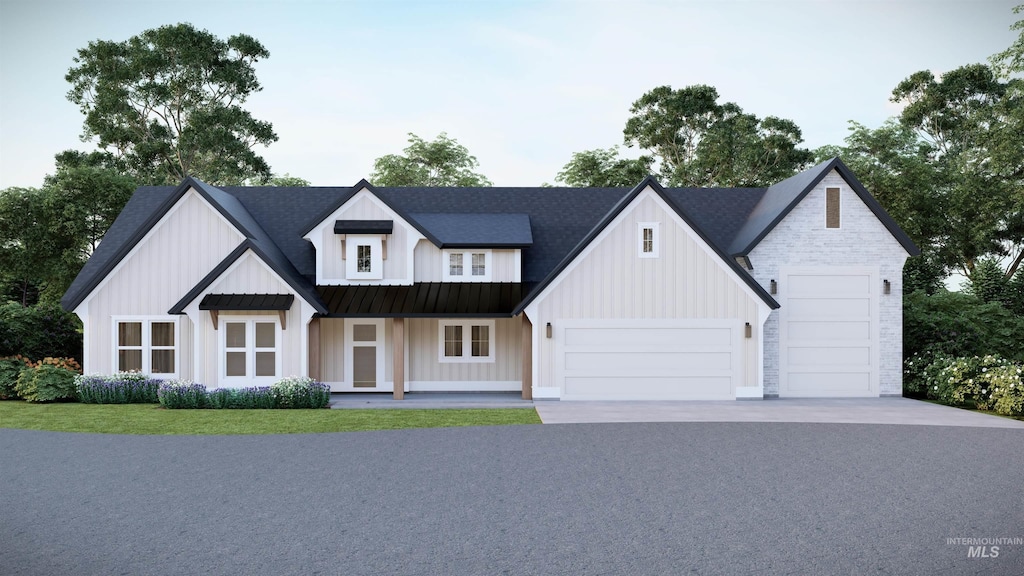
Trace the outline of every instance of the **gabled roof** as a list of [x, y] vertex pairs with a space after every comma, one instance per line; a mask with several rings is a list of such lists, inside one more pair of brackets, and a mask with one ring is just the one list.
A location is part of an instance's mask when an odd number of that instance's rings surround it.
[[[229, 267], [250, 250], [273, 270], [285, 282], [293, 289], [320, 314], [326, 314], [328, 310], [319, 297], [313, 284], [299, 273], [275, 246], [269, 251], [259, 242], [252, 239], [248, 239], [243, 242], [226, 257], [169, 310], [167, 314], [182, 314], [187, 306], [197, 298], [225, 272]], [[272, 255], [276, 251], [278, 255]]]
[[502, 214], [416, 213], [409, 215], [440, 241], [439, 248], [519, 248], [531, 246], [533, 242], [529, 214]]
[[734, 255], [747, 255], [790, 211], [834, 169], [843, 177], [853, 190], [911, 256], [920, 255], [920, 250], [862, 185], [843, 162], [836, 157], [769, 187], [729, 246], [729, 252]]
[[321, 224], [359, 192], [365, 189], [379, 199], [390, 209], [415, 228], [435, 245], [439, 245], [439, 241], [400, 208], [387, 198], [380, 195], [378, 189], [363, 178], [347, 192], [317, 213], [302, 230], [300, 237], [304, 237]]
[[724, 264], [730, 268], [767, 304], [773, 309], [781, 307], [747, 272], [736, 263], [735, 259], [724, 253], [709, 237], [678, 205], [652, 176], [649, 175], [621, 199], [560, 262], [539, 284], [535, 286], [515, 309], [513, 315], [520, 313], [577, 258], [590, 243], [602, 233], [613, 220], [644, 190], [649, 187], [718, 255]]

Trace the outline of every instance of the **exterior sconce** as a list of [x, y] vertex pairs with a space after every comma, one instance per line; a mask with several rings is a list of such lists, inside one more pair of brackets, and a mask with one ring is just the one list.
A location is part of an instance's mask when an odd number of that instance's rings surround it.
[[552, 325], [549, 321], [547, 324], [546, 322], [546, 338], [550, 339], [551, 337], [552, 339]]
[[772, 279], [771, 281], [770, 279], [770, 292], [772, 295], [777, 294], [777, 284], [776, 280]]
[[891, 290], [891, 284], [889, 280], [884, 278], [883, 283], [883, 293], [886, 294], [890, 294]]
[[745, 323], [745, 337], [747, 338], [751, 338], [752, 336], [752, 328], [751, 324], [749, 322]]

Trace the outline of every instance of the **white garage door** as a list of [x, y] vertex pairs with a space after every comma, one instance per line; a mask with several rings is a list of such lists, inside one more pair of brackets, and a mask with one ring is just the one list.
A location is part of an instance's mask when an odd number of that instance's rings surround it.
[[735, 386], [741, 377], [740, 327], [738, 322], [725, 320], [643, 321], [578, 320], [556, 322], [556, 375], [562, 389], [563, 400], [666, 400], [735, 399]]
[[785, 271], [779, 288], [781, 297], [780, 324], [780, 396], [804, 397], [878, 396], [877, 344], [878, 340], [877, 273], [869, 269], [829, 269], [796, 269]]

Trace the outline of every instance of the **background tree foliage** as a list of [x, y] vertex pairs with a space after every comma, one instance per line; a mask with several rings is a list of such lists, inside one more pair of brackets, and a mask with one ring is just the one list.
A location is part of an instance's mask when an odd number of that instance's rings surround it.
[[622, 187], [635, 186], [650, 173], [654, 160], [652, 156], [644, 156], [634, 159], [619, 158], [617, 147], [606, 149], [595, 149], [574, 153], [571, 159], [556, 176], [556, 181], [574, 187]]
[[270, 53], [253, 37], [239, 33], [225, 41], [185, 23], [150, 29], [123, 42], [97, 40], [80, 50], [65, 78], [73, 85], [67, 96], [86, 114], [82, 140], [97, 138], [100, 150], [108, 151], [118, 166], [145, 184], [173, 184], [190, 175], [213, 184], [235, 184], [254, 177], [266, 180], [272, 173], [266, 161], [252, 150], [257, 145], [268, 145], [278, 139], [270, 123], [258, 120], [241, 107], [249, 95], [261, 90], [253, 64]]
[[793, 121], [772, 116], [760, 119], [731, 102], [719, 104], [717, 89], [706, 85], [695, 85], [676, 90], [668, 86], [660, 86], [646, 93], [633, 103], [624, 131], [625, 143], [651, 152], [659, 162], [661, 177], [671, 186], [738, 187], [755, 187], [768, 186], [792, 175], [807, 166], [813, 158], [811, 151], [797, 147], [802, 141], [802, 132]]
[[413, 133], [409, 133], [409, 146], [403, 150], [403, 155], [386, 155], [375, 160], [374, 169], [369, 178], [377, 186], [438, 186], [479, 187], [492, 186], [491, 180], [473, 170], [479, 165], [476, 158], [469, 153], [469, 150], [443, 132], [433, 141], [429, 143]]

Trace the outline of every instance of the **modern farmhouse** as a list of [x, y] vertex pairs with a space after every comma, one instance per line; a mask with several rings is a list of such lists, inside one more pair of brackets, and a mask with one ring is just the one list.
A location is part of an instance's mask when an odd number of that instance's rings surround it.
[[734, 189], [663, 188], [650, 176], [633, 188], [378, 188], [363, 180], [351, 187], [215, 187], [189, 177], [178, 186], [138, 188], [61, 302], [85, 324], [84, 369], [91, 373], [137, 370], [163, 378], [187, 378], [215, 387], [261, 385], [289, 375], [305, 375], [330, 384], [332, 391], [386, 391], [398, 398], [420, 391], [517, 391], [533, 399], [719, 399], [814, 396], [881, 396], [901, 394], [902, 266], [918, 249], [839, 159], [830, 160], [770, 187]]

